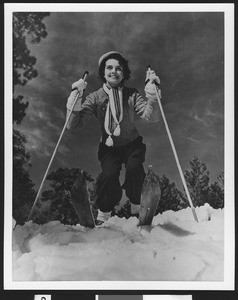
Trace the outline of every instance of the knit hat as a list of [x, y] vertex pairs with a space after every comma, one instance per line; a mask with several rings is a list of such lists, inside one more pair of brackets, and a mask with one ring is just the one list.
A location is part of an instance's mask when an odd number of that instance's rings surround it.
[[115, 54], [120, 55], [124, 60], [124, 58], [120, 52], [115, 51], [111, 51], [109, 52], [108, 52], [101, 56], [98, 62], [99, 67], [100, 67], [103, 61], [108, 57], [113, 54]]

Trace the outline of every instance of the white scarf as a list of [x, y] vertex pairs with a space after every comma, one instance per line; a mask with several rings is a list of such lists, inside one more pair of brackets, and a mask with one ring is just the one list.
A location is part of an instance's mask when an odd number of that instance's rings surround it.
[[108, 137], [106, 141], [106, 145], [109, 146], [113, 146], [113, 141], [111, 135], [118, 136], [120, 135], [120, 122], [122, 121], [123, 117], [123, 100], [122, 89], [121, 87], [109, 89], [106, 85], [107, 84], [103, 84], [103, 88], [106, 93], [108, 94], [109, 98], [104, 122], [104, 126], [105, 130], [108, 135]]

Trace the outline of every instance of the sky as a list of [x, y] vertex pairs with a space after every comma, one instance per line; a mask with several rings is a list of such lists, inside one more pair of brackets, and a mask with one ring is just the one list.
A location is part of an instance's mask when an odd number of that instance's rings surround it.
[[[53, 12], [43, 20], [49, 35], [37, 45], [29, 44], [30, 54], [38, 59], [35, 66], [39, 76], [28, 82], [25, 87], [19, 87], [16, 92], [23, 95], [29, 106], [22, 124], [16, 127], [26, 135], [28, 140], [26, 147], [31, 155], [31, 177], [37, 188], [43, 177], [65, 122], [66, 102], [71, 90], [71, 85], [81, 77], [85, 70], [89, 71], [86, 94], [94, 91], [101, 87], [101, 83], [97, 76], [98, 60], [105, 52], [113, 50], [121, 52], [128, 61], [132, 74], [125, 86], [136, 87], [144, 96], [144, 84], [147, 64], [155, 70], [161, 81], [162, 104], [183, 172], [190, 169], [189, 162], [196, 156], [207, 165], [212, 183], [217, 180], [217, 177], [224, 169], [224, 12], [117, 12]], [[51, 167], [50, 172], [59, 168], [82, 168], [95, 177], [100, 173], [100, 164], [97, 159], [97, 153], [100, 136], [100, 128], [96, 119], [92, 118], [85, 128], [73, 133], [66, 130]], [[178, 189], [183, 190], [179, 173], [162, 118], [158, 123], [149, 123], [143, 120], [137, 120], [136, 125], [147, 146], [146, 160], [144, 166], [146, 171], [149, 164], [153, 165], [154, 172], [160, 176], [166, 175], [171, 182], [175, 182]]]

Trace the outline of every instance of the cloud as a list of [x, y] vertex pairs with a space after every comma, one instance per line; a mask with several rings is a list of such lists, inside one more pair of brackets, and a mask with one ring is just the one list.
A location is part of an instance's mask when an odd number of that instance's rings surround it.
[[[53, 108], [48, 104], [40, 100], [35, 101], [35, 99], [30, 99], [28, 108], [27, 113], [28, 118], [25, 119], [21, 125], [17, 126], [26, 137], [27, 139], [26, 147], [30, 154], [35, 153], [39, 158], [51, 156], [56, 145], [58, 139], [62, 131], [65, 119], [65, 116], [63, 112], [57, 108], [53, 107]], [[68, 150], [66, 146], [61, 146], [58, 150], [62, 153], [66, 153]], [[57, 117], [55, 118], [51, 117], [54, 113]], [[58, 118], [57, 122], [53, 121]]]
[[194, 112], [190, 112], [189, 114], [194, 120], [199, 122], [201, 124], [206, 127], [209, 127], [209, 125], [207, 121], [197, 115], [199, 114], [195, 112], [194, 114]]
[[[28, 111], [29, 115], [28, 121], [32, 123], [32, 125], [39, 126], [39, 128], [43, 128], [47, 127], [52, 130], [56, 132], [59, 130], [59, 126], [52, 122], [52, 111], [55, 111], [56, 109], [51, 107], [45, 103], [41, 101], [36, 101], [31, 101], [29, 105]], [[61, 114], [58, 116], [61, 117]]]
[[200, 141], [191, 137], [184, 137], [185, 139], [191, 141], [193, 143], [200, 143]]
[[21, 128], [21, 132], [26, 136], [27, 140], [26, 147], [27, 151], [31, 154], [35, 154], [40, 158], [44, 157], [45, 158], [50, 156], [51, 154], [49, 150], [52, 146], [52, 142], [46, 136], [42, 135], [42, 131], [40, 129], [34, 128], [35, 129], [28, 128], [24, 127], [26, 128]]
[[[26, 136], [27, 140], [26, 146], [26, 150], [32, 155], [34, 155], [34, 157], [38, 157], [39, 160], [43, 160], [47, 159], [52, 156], [57, 144], [57, 140], [55, 140], [55, 136], [53, 140], [52, 140], [51, 136], [46, 134], [47, 133], [37, 128], [32, 129], [30, 128], [21, 128], [21, 132]], [[62, 156], [67, 155], [71, 152], [68, 146], [61, 142], [58, 147], [57, 151], [57, 155], [61, 155]]]

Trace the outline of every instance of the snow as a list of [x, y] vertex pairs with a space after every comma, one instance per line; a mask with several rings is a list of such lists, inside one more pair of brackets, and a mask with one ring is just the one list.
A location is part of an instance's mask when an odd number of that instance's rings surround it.
[[64, 225], [57, 220], [40, 226], [30, 221], [21, 226], [17, 226], [13, 232], [12, 246], [13, 251], [12, 260], [13, 281], [155, 281], [222, 281], [224, 277], [224, 209], [215, 210], [207, 204], [196, 209], [199, 222], [194, 221], [190, 207], [176, 212], [167, 211], [154, 217], [152, 226], [138, 228], [138, 219], [134, 217], [127, 219], [115, 216], [111, 218], [100, 227], [89, 229], [79, 225], [74, 226]]

